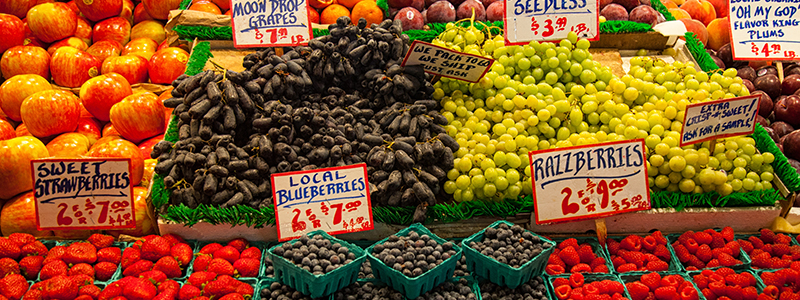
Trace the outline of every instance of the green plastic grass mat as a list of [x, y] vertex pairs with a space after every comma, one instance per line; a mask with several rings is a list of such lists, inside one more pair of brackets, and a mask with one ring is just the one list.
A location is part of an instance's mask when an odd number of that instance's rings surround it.
[[685, 37], [686, 42], [686, 46], [689, 50], [692, 55], [697, 62], [699, 67], [706, 72], [720, 72], [722, 71], [716, 64], [708, 53], [706, 52], [704, 44], [699, 40], [693, 32], [686, 32]]
[[202, 72], [205, 65], [209, 58], [213, 56], [210, 51], [210, 42], [199, 42], [192, 50], [192, 54], [188, 60], [186, 69], [184, 74], [190, 75], [194, 75]]
[[666, 22], [667, 21], [672, 21], [676, 20], [672, 14], [671, 14], [666, 6], [658, 0], [654, 0], [656, 1], [650, 1], [650, 4], [652, 8], [653, 8], [664, 16]]
[[192, 0], [182, 0], [179, 7], [180, 10], [184, 10], [188, 9], [191, 5], [192, 4]]
[[775, 158], [772, 164], [774, 172], [783, 182], [787, 189], [791, 192], [795, 192], [800, 191], [800, 176], [795, 168], [789, 163], [787, 158], [780, 150], [764, 128], [760, 124], [756, 124], [755, 130], [752, 136], [755, 140], [756, 146], [762, 153], [767, 152], [772, 153]]
[[192, 39], [196, 38], [202, 40], [233, 40], [232, 31], [232, 27], [229, 26], [219, 27], [193, 26], [185, 25], [177, 25], [172, 30], [176, 32], [181, 39]]
[[776, 189], [760, 191], [752, 191], [744, 193], [735, 193], [725, 196], [721, 196], [715, 191], [699, 194], [687, 194], [680, 192], [674, 192], [664, 191], [651, 193], [651, 204], [652, 208], [674, 208], [678, 211], [688, 207], [733, 207], [756, 206], [773, 206], [778, 201], [783, 199]]
[[611, 20], [600, 23], [600, 33], [635, 33], [648, 32], [653, 30], [651, 25], [649, 24], [640, 23], [628, 21], [614, 20]]

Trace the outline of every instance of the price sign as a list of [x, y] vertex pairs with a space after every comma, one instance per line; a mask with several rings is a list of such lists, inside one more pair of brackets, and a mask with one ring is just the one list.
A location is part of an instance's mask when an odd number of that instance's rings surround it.
[[729, 16], [732, 52], [734, 59], [741, 60], [793, 60], [800, 55], [800, 30], [796, 30], [800, 23], [798, 12], [798, 3], [791, 1], [745, 0], [730, 0], [730, 11]]
[[312, 30], [310, 25], [307, 4], [306, 0], [231, 0], [232, 27], [234, 44], [235, 48], [258, 47], [272, 47], [306, 45], [312, 37]]
[[644, 152], [645, 147], [643, 139], [534, 151], [529, 153], [530, 158], [536, 221], [540, 225], [606, 217], [612, 215], [650, 209], [651, 206]]
[[682, 128], [680, 146], [689, 145], [706, 141], [727, 137], [753, 133], [758, 113], [758, 107], [759, 95], [750, 95], [741, 97], [698, 103], [687, 105], [683, 122], [684, 126]]
[[273, 174], [271, 178], [273, 190], [279, 241], [285, 241], [298, 237], [309, 232], [321, 229], [332, 235], [369, 230], [374, 229], [369, 193], [369, 187], [366, 171], [366, 164], [362, 164], [305, 171], [301, 171]]
[[403, 60], [402, 66], [411, 65], [422, 65], [427, 73], [460, 80], [476, 83], [487, 73], [494, 60], [480, 56], [456, 51], [417, 40], [413, 42], [410, 49]]
[[506, 44], [519, 45], [532, 41], [551, 41], [564, 39], [570, 31], [575, 32], [580, 37], [596, 41], [599, 35], [598, 0], [504, 0], [504, 28]]
[[98, 158], [88, 158], [86, 159], [49, 159], [35, 160], [31, 162], [33, 176], [37, 229], [42, 230], [84, 230], [134, 228], [136, 224], [132, 193], [130, 159]]

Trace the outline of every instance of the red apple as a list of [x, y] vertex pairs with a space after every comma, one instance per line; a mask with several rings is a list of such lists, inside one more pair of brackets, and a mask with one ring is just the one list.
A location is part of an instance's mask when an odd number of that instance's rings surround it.
[[319, 23], [320, 16], [316, 9], [310, 9], [312, 10], [308, 10], [309, 14], [309, 22], [314, 23]]
[[136, 225], [135, 229], [115, 230], [108, 230], [107, 233], [115, 236], [121, 234], [129, 235], [139, 237], [149, 235], [155, 233], [155, 222], [149, 217], [148, 210], [147, 195], [148, 191], [146, 187], [137, 186], [133, 188], [134, 209], [135, 215]]
[[112, 17], [118, 16], [122, 9], [123, 0], [88, 0], [84, 1], [81, 0], [75, 1], [75, 3], [82, 14], [88, 19], [95, 22]]
[[152, 151], [154, 146], [158, 143], [163, 140], [165, 134], [161, 134], [146, 140], [138, 144], [142, 154], [144, 158], [150, 158], [150, 154]]
[[90, 140], [85, 135], [75, 132], [68, 132], [60, 135], [51, 140], [46, 146], [50, 156], [62, 158], [79, 158], [89, 151], [88, 150], [91, 146]]
[[0, 13], [0, 32], [2, 32], [3, 36], [0, 40], [0, 53], [1, 53], [15, 46], [23, 45], [25, 34], [25, 28], [23, 22], [16, 16], [9, 14]]
[[129, 23], [134, 24], [133, 21], [133, 17], [134, 3], [130, 0], [123, 0], [123, 4], [122, 9], [119, 15], [119, 17], [120, 17], [128, 21]]
[[154, 168], [157, 163], [157, 159], [145, 159], [144, 164], [144, 169], [143, 178], [141, 184], [142, 187], [149, 187], [151, 182], [152, 182], [152, 178], [154, 174]]
[[131, 40], [144, 37], [151, 39], [157, 43], [159, 43], [166, 39], [166, 31], [164, 30], [164, 26], [161, 22], [153, 20], [146, 20], [136, 24], [131, 30], [131, 34], [130, 36]]
[[120, 17], [116, 17], [107, 19], [95, 24], [93, 32], [93, 41], [96, 42], [103, 40], [114, 40], [123, 45], [128, 43], [130, 41], [131, 25], [128, 21]]
[[148, 138], [164, 133], [165, 129], [164, 112], [165, 108], [162, 103], [157, 101], [158, 97], [154, 94], [148, 92], [135, 94], [128, 96], [118, 103], [113, 105], [109, 115], [111, 122], [116, 130], [125, 138], [135, 143], [137, 143]]
[[193, 1], [188, 10], [200, 11], [213, 14], [218, 14], [216, 15], [222, 14], [222, 12], [220, 8], [214, 3], [210, 1], [206, 0], [195, 0], [197, 1]]
[[79, 38], [84, 41], [87, 45], [91, 45], [92, 43], [93, 30], [91, 25], [84, 19], [79, 17], [77, 21], [77, 25], [76, 30], [74, 36]]
[[112, 106], [121, 101], [126, 97], [132, 94], [131, 86], [123, 76], [116, 73], [109, 73], [97, 76], [88, 80], [81, 86], [80, 93], [80, 98], [83, 105], [94, 117], [101, 121], [109, 121], [109, 112]]
[[0, 212], [0, 230], [2, 230], [3, 235], [7, 236], [13, 233], [27, 233], [39, 237], [48, 237], [53, 236], [53, 231], [38, 231], [36, 223], [36, 219], [35, 200], [33, 191], [20, 195], [8, 201], [3, 205], [2, 212]]
[[121, 55], [123, 56], [109, 57], [103, 61], [102, 68], [102, 74], [116, 73], [122, 76], [131, 84], [142, 83], [146, 83], [148, 76], [147, 69], [148, 61], [137, 55]]
[[21, 19], [25, 18], [28, 11], [37, 4], [37, 0], [5, 0], [0, 2], [0, 13], [2, 13], [14, 15]]
[[23, 42], [23, 45], [37, 46], [37, 47], [46, 48], [48, 47], [48, 43], [46, 43], [34, 36], [33, 32], [32, 32], [27, 24], [27, 19], [22, 19], [23, 23], [25, 27], [25, 38]]
[[[34, 137], [17, 137], [8, 140], [0, 141], [0, 178], [4, 179], [0, 181], [0, 199], [8, 199], [20, 193], [31, 190], [33, 186], [30, 161], [36, 159], [45, 158], [49, 156], [48, 150], [42, 142]], [[136, 154], [141, 155], [141, 153]]]
[[156, 19], [161, 20], [165, 20], [168, 18], [170, 10], [178, 9], [182, 0], [143, 0], [142, 3], [144, 4], [147, 11], [149, 15]]
[[97, 142], [97, 140], [101, 138], [101, 132], [102, 128], [101, 123], [97, 120], [91, 117], [81, 117], [78, 123], [78, 127], [76, 130], [77, 133], [80, 133], [87, 137], [92, 145]]
[[99, 74], [101, 63], [97, 58], [86, 52], [72, 47], [61, 47], [52, 56], [50, 66], [53, 79], [56, 84], [61, 86], [73, 88], [79, 87], [87, 80]]
[[35, 74], [48, 79], [50, 78], [50, 55], [43, 48], [34, 46], [16, 46], [6, 51], [0, 59], [0, 72], [4, 78], [10, 78], [17, 75], [26, 74]]
[[138, 147], [129, 141], [117, 138], [104, 141], [99, 141], [95, 143], [87, 154], [90, 157], [106, 157], [131, 158], [131, 185], [138, 185], [141, 181], [143, 174], [143, 168], [144, 160]]
[[182, 49], [175, 47], [171, 47], [157, 51], [150, 60], [148, 67], [148, 73], [152, 83], [161, 84], [170, 84], [179, 76], [185, 72], [186, 63], [188, 60], [189, 54]]
[[81, 102], [80, 107], [80, 118], [93, 118], [93, 117], [83, 105]]
[[7, 140], [16, 137], [16, 134], [15, 129], [11, 123], [5, 120], [1, 119], [0, 120], [0, 141], [5, 140]]
[[101, 62], [105, 60], [106, 58], [111, 57], [119, 56], [122, 50], [123, 46], [116, 41], [112, 40], [103, 40], [93, 44], [85, 51], [96, 57]]
[[26, 125], [29, 132], [37, 137], [46, 137], [61, 133], [74, 131], [77, 127], [80, 114], [80, 100], [72, 93], [68, 91], [58, 90], [48, 90], [35, 93], [24, 100], [20, 108], [22, 120]]
[[144, 37], [133, 39], [123, 48], [121, 55], [137, 55], [149, 61], [152, 57], [157, 51], [158, 45], [155, 41], [150, 38]]
[[106, 123], [102, 130], [102, 138], [114, 137], [121, 138], [122, 138], [120, 133], [114, 128], [112, 123], [108, 122], [110, 123]]
[[15, 135], [18, 137], [29, 136], [33, 137], [33, 135], [29, 133], [25, 124], [20, 124], [15, 130]]
[[225, 11], [230, 10], [231, 7], [230, 6], [231, 2], [228, 0], [209, 0], [218, 6], [220, 10]]
[[136, 24], [146, 20], [154, 20], [153, 17], [148, 14], [143, 4], [139, 3], [141, 4], [136, 5], [136, 6], [133, 13], [133, 23]]
[[51, 90], [52, 88], [49, 82], [42, 77], [34, 74], [24, 74], [12, 77], [5, 81], [0, 87], [0, 108], [10, 119], [18, 122], [22, 120], [20, 112], [20, 108], [24, 100], [29, 96], [42, 91]]
[[52, 56], [57, 49], [67, 46], [75, 48], [84, 51], [88, 50], [88, 46], [85, 42], [79, 38], [75, 37], [70, 37], [65, 39], [61, 40], [50, 45], [47, 50], [48, 54]]
[[34, 35], [39, 39], [46, 43], [51, 43], [74, 35], [77, 27], [77, 15], [69, 8], [67, 4], [59, 2], [47, 3], [36, 5], [28, 11], [26, 19], [29, 27]]
[[[72, 1], [65, 2], [74, 13], [80, 17], [81, 15], [81, 13], [75, 2], [77, 1], [73, 0], [70, 0]], [[49, 2], [54, 2], [52, 1], [51, 1]], [[40, 2], [39, 4], [41, 4]]]

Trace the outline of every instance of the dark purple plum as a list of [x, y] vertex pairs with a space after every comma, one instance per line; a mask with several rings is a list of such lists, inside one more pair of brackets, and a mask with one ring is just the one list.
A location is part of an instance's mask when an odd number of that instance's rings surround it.
[[613, 3], [606, 6], [601, 10], [600, 15], [606, 18], [606, 20], [629, 20], [629, 16], [627, 10], [621, 5]]
[[487, 20], [490, 21], [502, 21], [504, 12], [503, 11], [504, 7], [502, 1], [495, 1], [495, 2], [488, 6], [486, 10]]
[[394, 20], [398, 20], [401, 22], [403, 31], [410, 30], [419, 30], [423, 29], [425, 23], [420, 12], [416, 9], [412, 7], [405, 7], [397, 12], [396, 17], [395, 15]]
[[629, 14], [629, 20], [635, 22], [641, 23], [648, 24], [652, 26], [656, 25], [658, 22], [658, 12], [654, 9], [648, 5], [639, 5], [632, 10]]
[[774, 109], [775, 116], [776, 120], [783, 121], [796, 128], [796, 127], [800, 126], [800, 96], [790, 95], [776, 102]]
[[764, 129], [769, 135], [772, 140], [777, 143], [780, 139], [780, 138], [771, 127], [767, 126], [759, 121], [760, 120], [764, 120], [764, 118], [759, 116], [757, 118], [757, 123], [761, 124]]
[[742, 79], [743, 82], [742, 83], [748, 90], [751, 94], [756, 90], [754, 85], [751, 81], [746, 79]]
[[629, 12], [635, 8], [636, 7], [640, 5], [640, 4], [639, 0], [613, 0], [612, 3], [618, 4], [622, 6]]
[[774, 99], [781, 95], [781, 90], [782, 90], [780, 82], [777, 76], [772, 74], [759, 75], [753, 83], [756, 89], [764, 91], [767, 94]]
[[737, 75], [743, 79], [744, 79], [748, 80], [752, 82], [756, 77], [756, 73], [754, 69], [749, 66], [745, 66], [740, 68], [737, 71]]
[[434, 3], [427, 9], [427, 13], [426, 15], [428, 23], [442, 23], [453, 22], [456, 17], [456, 13], [454, 5], [450, 2], [446, 1], [439, 1]]
[[759, 104], [759, 115], [765, 118], [766, 118], [772, 113], [774, 104], [771, 98], [767, 94], [760, 90], [757, 90], [752, 93], [752, 95], [756, 95], [756, 94], [760, 95]]
[[726, 67], [726, 65], [722, 59], [717, 56], [713, 55], [710, 55], [710, 56], [717, 66], [721, 69], [725, 69]]
[[486, 14], [485, 9], [482, 3], [477, 0], [466, 0], [457, 7], [456, 14], [457, 19], [464, 19], [471, 18], [474, 13], [475, 21], [486, 21]]
[[800, 130], [796, 130], [786, 135], [782, 139], [783, 151], [785, 155], [789, 158], [797, 160], [800, 159]]
[[782, 93], [784, 95], [788, 95], [793, 94], [798, 90], [800, 90], [800, 75], [796, 74], [792, 74], [792, 75], [785, 76], [783, 82], [781, 83]]
[[[760, 115], [757, 115], [756, 118], [756, 123], [760, 124], [766, 129], [770, 129], [771, 131], [771, 128], [769, 128], [769, 121], [765, 118]], [[773, 131], [772, 131], [773, 133], [775, 132]]]
[[781, 121], [778, 121], [773, 123], [769, 126], [775, 133], [779, 138], [784, 136], [789, 133], [790, 133], [796, 130], [792, 127], [792, 126], [785, 122]]
[[759, 67], [756, 71], [757, 76], [763, 76], [769, 74], [776, 75], [777, 77], [777, 70], [775, 67], [771, 66], [761, 66], [763, 67]]

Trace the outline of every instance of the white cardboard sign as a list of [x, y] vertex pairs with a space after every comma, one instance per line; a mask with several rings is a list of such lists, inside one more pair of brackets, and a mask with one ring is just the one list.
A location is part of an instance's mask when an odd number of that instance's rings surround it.
[[758, 103], [760, 95], [751, 95], [736, 98], [724, 99], [715, 101], [696, 103], [687, 105], [683, 122], [680, 145], [683, 146], [726, 137], [749, 134], [754, 132], [759, 107]]
[[729, 6], [730, 10], [729, 17], [732, 50], [734, 59], [741, 60], [792, 60], [800, 55], [800, 30], [796, 30], [800, 24], [800, 17], [798, 11], [798, 3], [793, 1], [747, 0], [729, 0]]
[[598, 0], [504, 0], [504, 28], [506, 44], [518, 45], [533, 41], [551, 41], [565, 39], [570, 31], [574, 32], [580, 37], [595, 41], [599, 36], [599, 8]]
[[423, 65], [425, 72], [444, 77], [462, 80], [475, 83], [479, 81], [488, 71], [494, 60], [492, 59], [456, 51], [421, 41], [414, 41], [404, 59], [402, 66], [411, 65]]
[[308, 5], [306, 0], [231, 0], [231, 8], [233, 39], [235, 48], [260, 47], [270, 47], [307, 45], [308, 41], [313, 38], [308, 13]]

